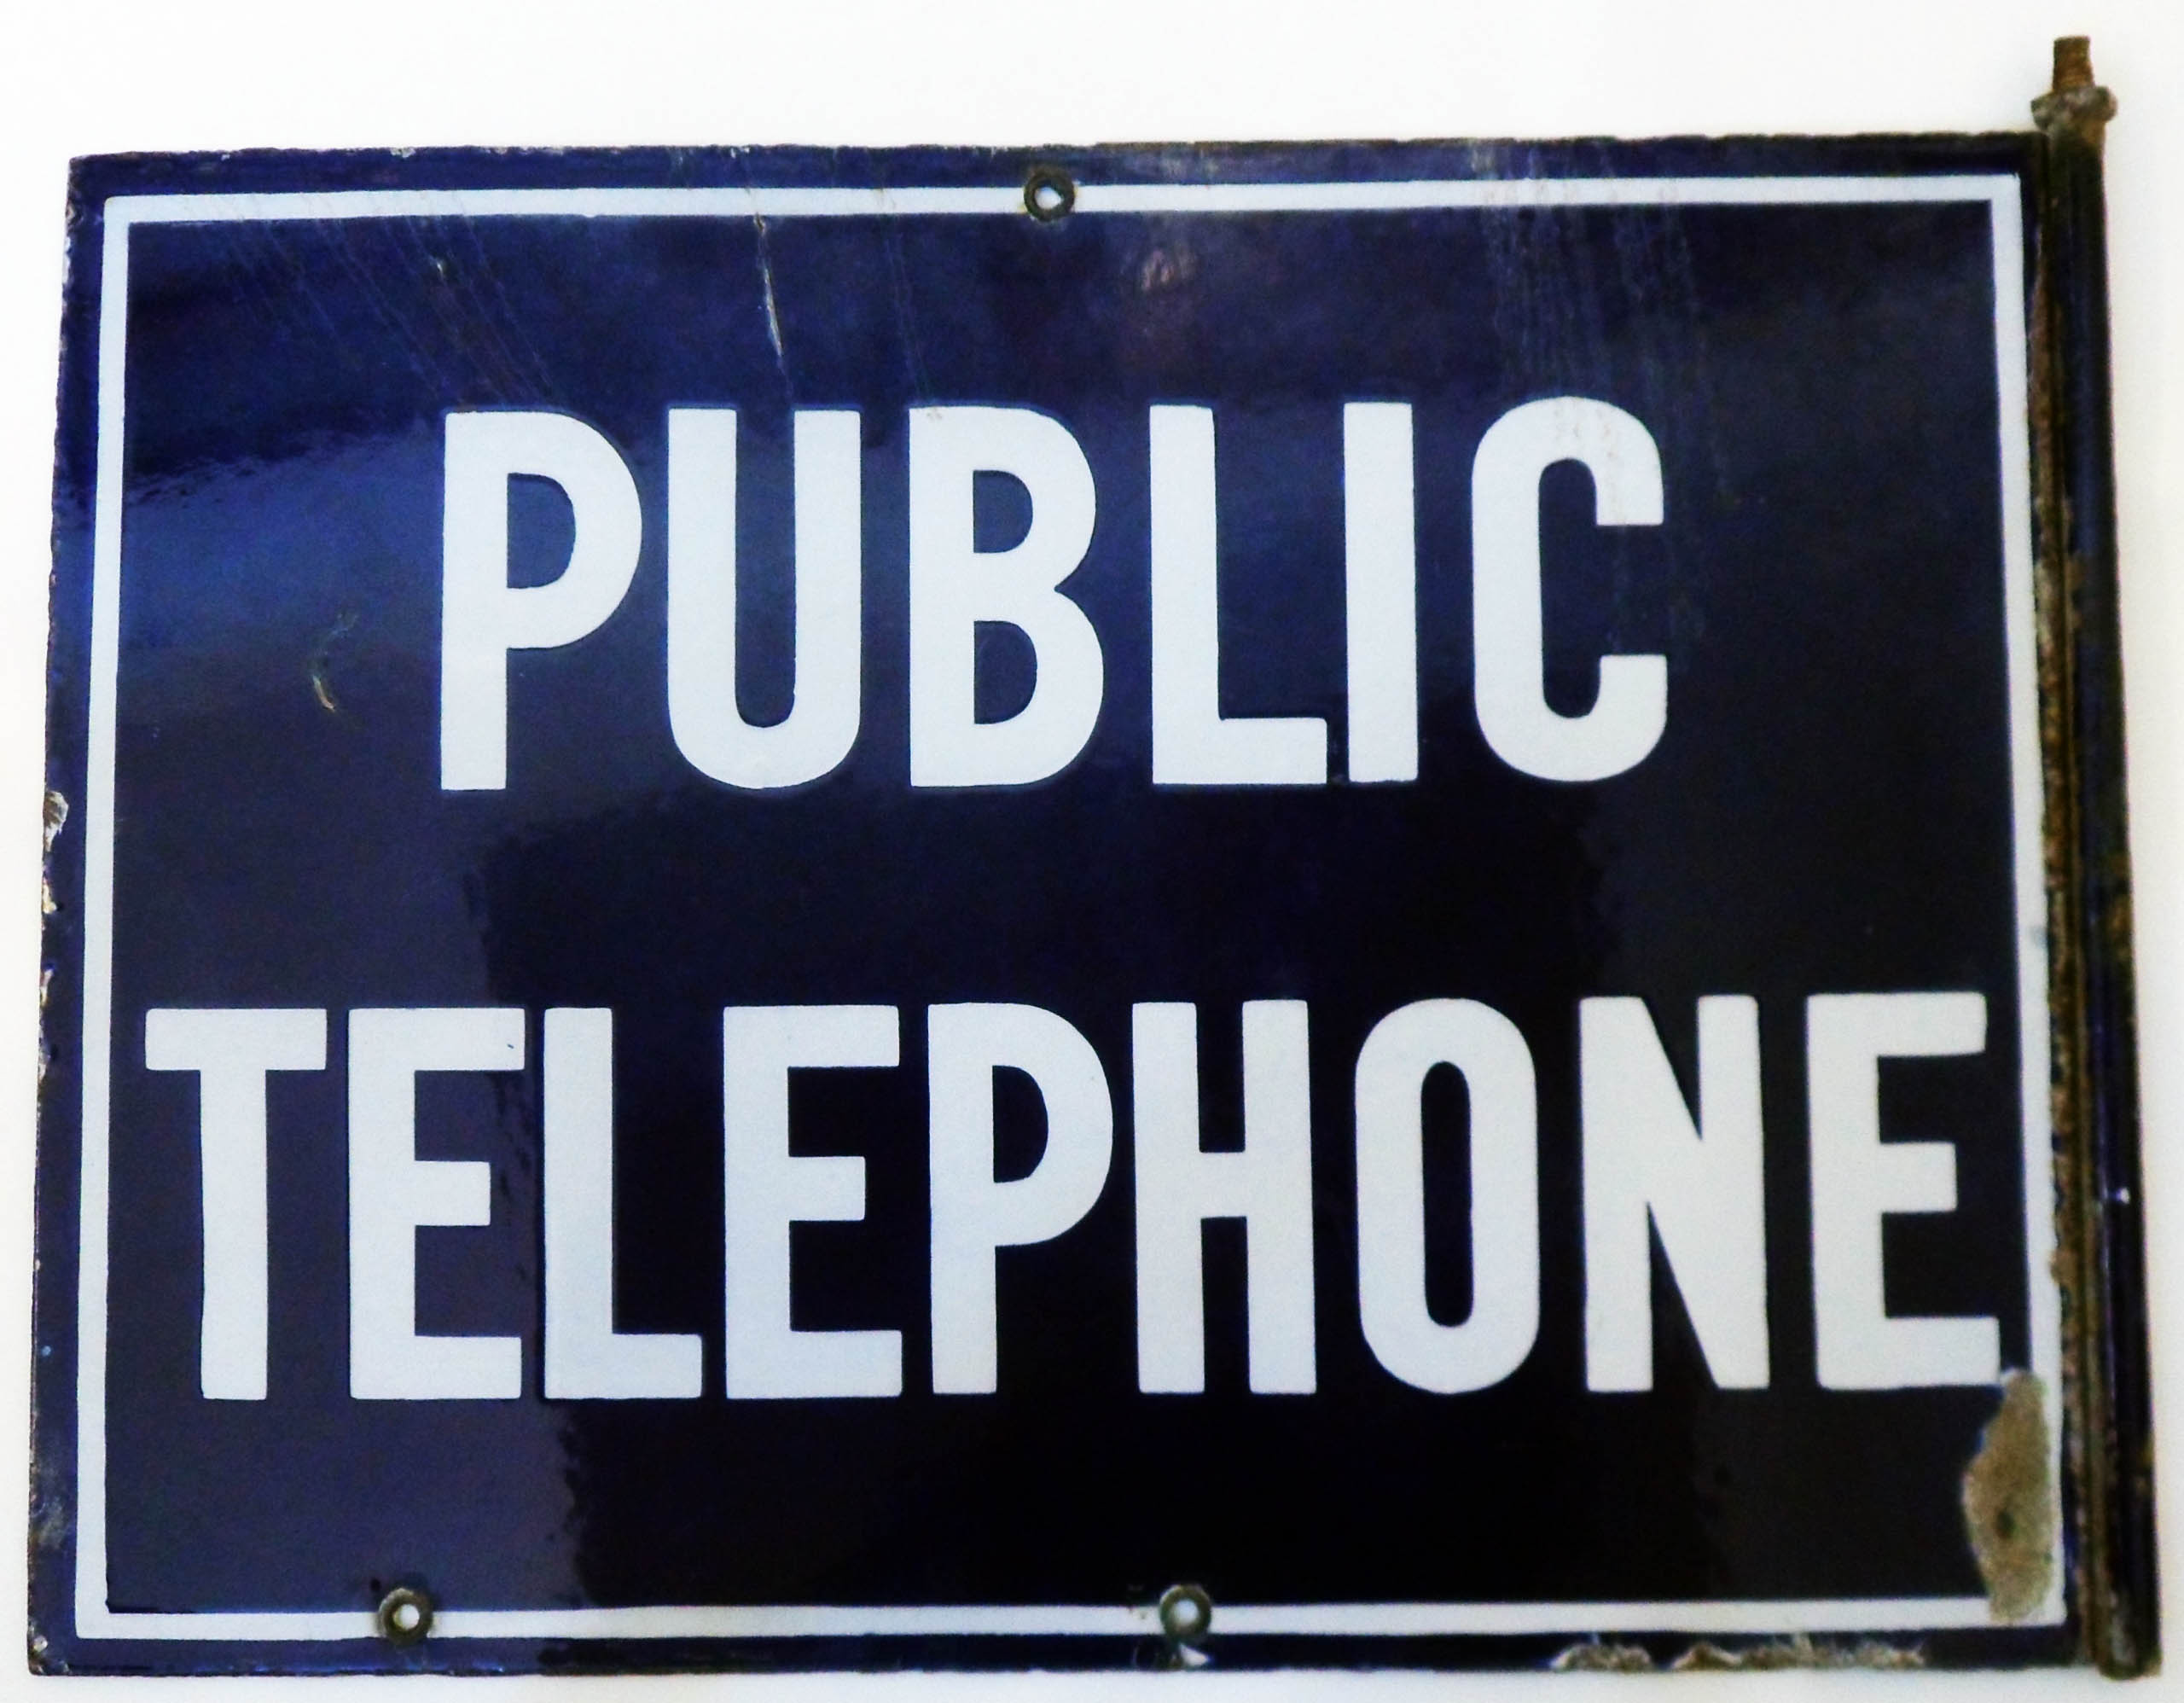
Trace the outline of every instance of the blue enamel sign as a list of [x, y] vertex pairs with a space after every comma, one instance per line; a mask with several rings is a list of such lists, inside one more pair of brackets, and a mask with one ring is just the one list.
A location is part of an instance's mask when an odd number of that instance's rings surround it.
[[78, 167], [57, 502], [51, 771], [56, 797], [40, 1177], [34, 1659], [90, 1671], [1366, 1663], [1618, 1665], [1799, 1637], [1938, 1662], [2065, 1660], [2079, 1647], [2057, 1254], [2030, 312], [2036, 137], [1891, 142], [1099, 151], [137, 157]]

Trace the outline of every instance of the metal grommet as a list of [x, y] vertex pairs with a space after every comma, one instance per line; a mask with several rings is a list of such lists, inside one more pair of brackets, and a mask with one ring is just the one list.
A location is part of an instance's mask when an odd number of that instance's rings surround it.
[[1210, 1630], [1214, 1610], [1209, 1594], [1198, 1584], [1181, 1584], [1170, 1587], [1159, 1600], [1158, 1614], [1164, 1634], [1173, 1644], [1192, 1646], [1204, 1638]]
[[421, 1643], [430, 1632], [435, 1615], [433, 1600], [422, 1590], [398, 1585], [386, 1593], [376, 1609], [375, 1619], [378, 1634], [399, 1648]]
[[1058, 166], [1043, 166], [1034, 167], [1027, 176], [1024, 191], [1025, 208], [1033, 218], [1041, 222], [1054, 222], [1067, 215], [1073, 208], [1077, 190], [1069, 173]]

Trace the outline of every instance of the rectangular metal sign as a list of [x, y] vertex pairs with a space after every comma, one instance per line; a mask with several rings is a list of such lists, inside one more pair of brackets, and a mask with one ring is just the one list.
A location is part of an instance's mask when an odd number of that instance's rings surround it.
[[2046, 140], [1989, 138], [995, 153], [651, 152], [111, 158], [77, 168], [56, 515], [48, 1003], [40, 1165], [33, 1661], [55, 1670], [162, 1671], [944, 1665], [2006, 1663], [2086, 1659], [2137, 1587], [2113, 1536], [2138, 1516], [2102, 1353], [2132, 1343], [2071, 1209], [2087, 1088], [2079, 783], [2057, 567]]

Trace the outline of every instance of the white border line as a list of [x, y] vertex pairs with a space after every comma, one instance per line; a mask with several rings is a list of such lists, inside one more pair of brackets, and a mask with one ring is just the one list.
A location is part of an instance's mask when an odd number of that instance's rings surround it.
[[1997, 195], [1990, 205], [1995, 269], [1995, 323], [2001, 465], [2001, 491], [2014, 848], [2022, 1099], [2024, 1109], [2024, 1200], [2029, 1282], [2030, 1369], [2040, 1380], [2057, 1520], [2049, 1586], [2037, 1618], [2052, 1625], [2064, 1619], [2065, 1567], [2060, 1504], [2062, 1429], [2061, 1302], [2053, 1271], [2056, 1207], [2052, 1115], [2043, 782], [2040, 735], [2032, 534], [2027, 334], [2023, 307], [2024, 252], [2021, 203], [2015, 194]]
[[[116, 196], [107, 201], [98, 331], [97, 431], [85, 825], [82, 1174], [80, 1203], [75, 1630], [81, 1639], [340, 1641], [375, 1636], [369, 1612], [117, 1613], [107, 1607], [106, 1414], [116, 702], [119, 665], [129, 230], [139, 224], [414, 217], [769, 217], [1024, 216], [1020, 191], [1013, 188], [476, 189]], [[2020, 180], [2007, 173], [1919, 176], [1481, 180], [1325, 183], [1081, 185], [1077, 214], [1208, 214], [1578, 206], [1986, 202], [1992, 218], [2022, 1082], [2031, 1369], [2044, 1380], [2052, 1484], [2061, 1484], [2060, 1299], [2050, 1267], [2053, 1242], [2041, 753], [2039, 750]], [[1239, 1633], [1405, 1636], [1459, 1634], [1908, 1632], [1993, 1625], [1984, 1597], [1642, 1603], [1220, 1604], [1219, 1629]], [[1157, 1614], [1146, 1607], [1055, 1606], [655, 1607], [443, 1611], [434, 1636], [481, 1638], [781, 1637], [988, 1634], [1141, 1636], [1158, 1632]], [[2049, 1596], [2025, 1625], [2056, 1625], [2065, 1618], [2063, 1533], [2058, 1520]]]
[[[1217, 1606], [1214, 1622], [1223, 1632], [1266, 1635], [1388, 1636], [1636, 1634], [1914, 1633], [1991, 1625], [1991, 1612], [1984, 1596], [1896, 1599], [1670, 1602], [1249, 1604]], [[444, 1611], [433, 1620], [433, 1637], [543, 1639], [778, 1638], [985, 1635], [1141, 1637], [1161, 1636], [1159, 1612], [1153, 1607], [1035, 1605], [978, 1607], [698, 1607]], [[169, 1641], [204, 1639], [376, 1641], [374, 1615], [367, 1611], [334, 1613], [109, 1614], [107, 1636]]]
[[82, 1157], [79, 1216], [76, 1623], [79, 1636], [98, 1636], [98, 1622], [107, 1614], [104, 1404], [107, 1324], [113, 891], [120, 554], [124, 497], [124, 417], [129, 224], [125, 218], [108, 222], [104, 231], [99, 330], [96, 460], [86, 774], [82, 1077]]
[[[1115, 214], [1390, 211], [1533, 206], [1978, 202], [2018, 192], [2016, 177], [1994, 174], [1937, 174], [1915, 177], [1561, 178], [1398, 181], [1324, 184], [1247, 183], [1081, 185], [1073, 205], [1077, 212]], [[566, 189], [349, 191], [119, 196], [105, 203], [107, 221], [141, 224], [502, 216], [774, 218], [1024, 215], [1023, 194], [1016, 188], [714, 188], [680, 189]]]

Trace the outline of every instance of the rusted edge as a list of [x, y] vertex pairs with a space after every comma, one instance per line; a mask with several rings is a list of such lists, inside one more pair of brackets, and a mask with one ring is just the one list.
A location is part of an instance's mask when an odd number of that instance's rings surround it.
[[2050, 90], [2033, 100], [2032, 111], [2036, 124], [2052, 139], [2067, 136], [2096, 149], [2103, 144], [2106, 125], [2115, 115], [2118, 107], [2112, 92], [2097, 84], [2093, 77], [2088, 37], [2064, 37], [2054, 42], [2053, 80]]
[[2073, 36], [2056, 42], [2053, 87], [2032, 105], [2043, 141], [2037, 163], [2029, 384], [2036, 525], [2035, 584], [2051, 1019], [2056, 1280], [2063, 1302], [2064, 1517], [2069, 1520], [2071, 1594], [2084, 1654], [2112, 1676], [2142, 1674], [2159, 1665], [2152, 1558], [2152, 1436], [2143, 1420], [2144, 1309], [2136, 1101], [2129, 1002], [2132, 977], [2131, 912], [2121, 775], [2120, 668], [2116, 620], [2101, 150], [2116, 101], [2094, 81], [2088, 40]]
[[[2072, 1595], [2082, 1604], [2088, 1595], [2087, 1436], [2093, 1423], [2081, 1344], [2084, 1330], [2086, 1229], [2075, 1206], [2090, 1168], [2082, 1153], [2080, 1075], [2083, 1059], [2077, 894], [2074, 881], [2077, 782], [2069, 728], [2071, 681], [2062, 483], [2056, 468], [2054, 352], [2045, 228], [2036, 253], [2029, 319], [2028, 404], [2034, 494], [2036, 651], [2042, 782], [2043, 859], [2048, 956], [2051, 1061], [2050, 1092], [2055, 1244], [2051, 1269], [2063, 1304], [2060, 1363], [2064, 1413], [2063, 1467], [2081, 1504], [2073, 1512]], [[2047, 196], [2043, 183], [2036, 197], [2044, 212]]]
[[[30, 1377], [32, 1409], [29, 1473], [27, 1549], [34, 1569], [39, 1551], [60, 1552], [71, 1533], [73, 1502], [67, 1485], [50, 1460], [37, 1446], [37, 1409], [41, 1371], [34, 1340]], [[51, 881], [54, 849], [72, 813], [67, 796], [49, 786], [44, 797], [40, 901], [42, 920], [52, 918], [60, 910]], [[53, 968], [44, 956], [42, 944], [37, 995], [38, 1021], [35, 1061], [37, 1090], [43, 1096], [51, 1056], [47, 1030], [47, 1016]], [[25, 1624], [28, 1670], [36, 1675], [66, 1671], [66, 1666], [55, 1657], [34, 1614]]]

